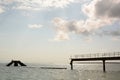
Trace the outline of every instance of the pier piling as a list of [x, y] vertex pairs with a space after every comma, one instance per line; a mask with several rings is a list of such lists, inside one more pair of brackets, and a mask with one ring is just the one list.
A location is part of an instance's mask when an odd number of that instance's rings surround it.
[[105, 64], [105, 60], [103, 60], [103, 72], [106, 72]]
[[70, 62], [71, 68], [72, 71], [73, 69], [73, 61]]

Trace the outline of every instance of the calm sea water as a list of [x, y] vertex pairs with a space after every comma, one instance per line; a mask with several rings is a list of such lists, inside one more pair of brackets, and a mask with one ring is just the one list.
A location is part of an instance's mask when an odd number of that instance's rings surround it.
[[[64, 70], [60, 69], [41, 69], [40, 67], [41, 65], [38, 66], [34, 65], [28, 65], [28, 67], [6, 67], [5, 64], [0, 64], [0, 80], [120, 80], [120, 64], [116, 64], [112, 65], [113, 64], [106, 65], [107, 68], [107, 72], [105, 73], [102, 72], [102, 64], [96, 65], [97, 64], [93, 65], [76, 65], [74, 66], [74, 70], [70, 70], [70, 66], [64, 66], [68, 68]], [[49, 66], [48, 64], [47, 66]]]

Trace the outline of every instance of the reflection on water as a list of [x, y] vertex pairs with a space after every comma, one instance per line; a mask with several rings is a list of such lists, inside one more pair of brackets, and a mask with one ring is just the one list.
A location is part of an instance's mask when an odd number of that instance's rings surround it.
[[[0, 65], [0, 80], [120, 80], [120, 71], [109, 71], [105, 73], [102, 72], [102, 70], [88, 70], [87, 67], [92, 67], [90, 66], [84, 66], [86, 65], [77, 67], [73, 70], [70, 70], [69, 68], [65, 70], [63, 69], [64, 70], [58, 69], [42, 69], [39, 67], [7, 67], [3, 65]], [[96, 66], [95, 66], [93, 67], [98, 67]]]

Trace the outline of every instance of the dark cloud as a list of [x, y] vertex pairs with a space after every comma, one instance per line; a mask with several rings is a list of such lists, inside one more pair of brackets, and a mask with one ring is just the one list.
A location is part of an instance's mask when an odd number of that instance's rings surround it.
[[95, 5], [95, 12], [97, 13], [94, 13], [98, 16], [103, 17], [116, 18], [120, 18], [120, 0], [98, 0]]
[[102, 31], [103, 36], [104, 35], [115, 36], [120, 36], [120, 29], [116, 30], [108, 31]]

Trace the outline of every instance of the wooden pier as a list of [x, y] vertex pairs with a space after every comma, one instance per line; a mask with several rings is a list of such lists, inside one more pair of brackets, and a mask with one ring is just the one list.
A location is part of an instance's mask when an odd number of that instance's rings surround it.
[[73, 62], [76, 61], [102, 61], [103, 63], [103, 72], [106, 72], [105, 61], [106, 61], [110, 60], [108, 61], [116, 60], [120, 60], [120, 52], [116, 52], [112, 53], [103, 53], [91, 54], [79, 55], [75, 55], [75, 56], [71, 58], [70, 64], [71, 66], [71, 70], [73, 70]]

